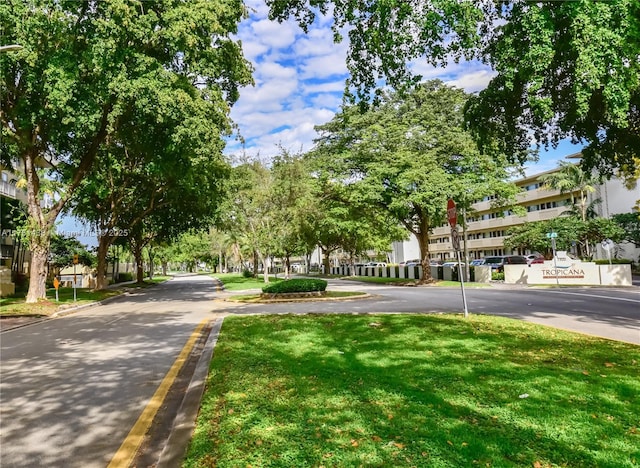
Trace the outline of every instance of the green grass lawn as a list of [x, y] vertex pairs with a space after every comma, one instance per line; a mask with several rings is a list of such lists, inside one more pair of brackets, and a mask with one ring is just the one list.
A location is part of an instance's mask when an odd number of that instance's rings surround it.
[[76, 292], [77, 301], [74, 302], [73, 288], [60, 287], [58, 293], [58, 301], [56, 302], [55, 288], [48, 288], [46, 293], [47, 299], [40, 301], [36, 304], [26, 304], [24, 296], [18, 297], [0, 298], [0, 316], [20, 316], [25, 315], [48, 316], [52, 314], [62, 307], [66, 307], [100, 301], [113, 296], [121, 294], [126, 290], [134, 288], [145, 288], [165, 281], [171, 278], [170, 276], [156, 276], [151, 280], [147, 278], [142, 285], [132, 284], [116, 288], [99, 291], [95, 291], [87, 288], [78, 288]]
[[631, 467], [640, 464], [640, 347], [599, 339], [503, 318], [475, 315], [466, 321], [459, 315], [281, 315], [226, 318], [211, 362], [209, 379], [185, 467], [457, 467], [476, 466], [515, 467]]
[[[262, 274], [255, 278], [245, 278], [241, 273], [228, 273], [224, 274], [213, 274], [212, 277], [220, 279], [224, 285], [226, 291], [240, 291], [250, 289], [260, 289], [266, 285]], [[277, 278], [271, 277], [269, 279], [270, 283], [279, 282], [285, 279], [282, 277]]]

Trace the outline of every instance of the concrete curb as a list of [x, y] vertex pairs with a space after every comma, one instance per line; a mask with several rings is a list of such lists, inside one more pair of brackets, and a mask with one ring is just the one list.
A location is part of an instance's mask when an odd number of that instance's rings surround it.
[[194, 430], [208, 374], [210, 364], [224, 318], [219, 318], [214, 323], [187, 390], [175, 420], [169, 436], [155, 468], [174, 468], [181, 465], [184, 458]]
[[121, 294], [104, 299], [100, 301], [93, 302], [80, 305], [60, 310], [52, 314], [49, 318], [55, 318], [60, 317], [71, 314], [80, 310], [86, 309], [92, 307], [108, 304], [131, 294], [131, 291], [126, 291]]

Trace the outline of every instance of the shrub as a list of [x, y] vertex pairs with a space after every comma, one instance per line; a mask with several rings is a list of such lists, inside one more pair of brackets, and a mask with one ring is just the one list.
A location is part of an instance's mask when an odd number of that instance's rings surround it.
[[119, 283], [124, 282], [133, 281], [133, 273], [131, 272], [123, 272], [125, 273], [120, 273], [118, 274], [116, 282]]
[[504, 280], [505, 278], [505, 276], [503, 272], [492, 272], [492, 280], [497, 281]]
[[247, 269], [244, 269], [242, 273], [242, 276], [245, 278], [253, 278], [254, 276], [253, 272]]
[[282, 293], [310, 292], [317, 291], [325, 291], [327, 286], [327, 281], [316, 279], [292, 279], [268, 285], [262, 288], [262, 292], [271, 294]]
[[[611, 260], [611, 264], [633, 264], [633, 261], [629, 259], [625, 259], [613, 258]], [[610, 260], [606, 259], [598, 259], [600, 260], [596, 260], [593, 262], [599, 265], [608, 265]]]

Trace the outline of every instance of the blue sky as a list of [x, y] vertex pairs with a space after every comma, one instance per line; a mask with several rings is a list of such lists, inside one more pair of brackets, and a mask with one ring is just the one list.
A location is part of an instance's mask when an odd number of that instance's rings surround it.
[[[315, 135], [314, 126], [325, 123], [332, 118], [340, 106], [347, 72], [345, 60], [348, 45], [346, 38], [342, 44], [333, 44], [330, 18], [318, 18], [306, 35], [292, 20], [282, 23], [268, 20], [268, 10], [263, 0], [249, 0], [245, 2], [252, 12], [249, 18], [241, 23], [238, 36], [242, 43], [245, 57], [254, 64], [255, 87], [242, 88], [240, 98], [233, 108], [231, 114], [245, 140], [244, 148], [236, 141], [230, 141], [225, 152], [230, 155], [240, 154], [244, 151], [249, 155], [268, 159], [279, 153], [279, 144], [291, 152], [307, 151], [312, 148]], [[413, 70], [427, 79], [439, 78], [451, 85], [461, 88], [470, 93], [482, 90], [494, 74], [490, 68], [480, 63], [468, 63], [452, 64], [445, 68], [435, 68], [424, 62], [414, 62], [412, 66]], [[527, 174], [542, 172], [556, 167], [558, 160], [581, 149], [566, 141], [556, 149], [540, 152], [540, 162], [528, 166]]]

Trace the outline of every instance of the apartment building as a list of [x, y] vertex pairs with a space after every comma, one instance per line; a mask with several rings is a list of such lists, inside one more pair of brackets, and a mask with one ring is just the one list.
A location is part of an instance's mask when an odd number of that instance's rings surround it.
[[[525, 216], [517, 216], [508, 211], [498, 210], [491, 206], [492, 197], [488, 197], [473, 204], [473, 213], [467, 216], [467, 246], [470, 259], [499, 255], [518, 254], [526, 255], [533, 252], [525, 251], [512, 251], [504, 247], [504, 240], [510, 228], [529, 222], [549, 220], [560, 216], [571, 207], [571, 194], [545, 188], [539, 181], [540, 176], [557, 171], [556, 169], [524, 177], [514, 182], [523, 190], [518, 194], [518, 204], [526, 210]], [[636, 201], [640, 199], [640, 183], [633, 189], [627, 188], [620, 179], [614, 178], [598, 186], [595, 192], [588, 195], [590, 201], [597, 199], [602, 200], [595, 208], [599, 216], [608, 217], [618, 213], [627, 213], [631, 211]], [[455, 257], [450, 236], [450, 228], [448, 223], [433, 229], [429, 244], [430, 258], [440, 260], [449, 260]], [[393, 256], [397, 262], [420, 257], [417, 240], [412, 236], [408, 241], [396, 243], [392, 246]], [[622, 245], [623, 254], [626, 258], [637, 259], [640, 251], [632, 245]], [[606, 253], [598, 247], [595, 258], [606, 258]], [[568, 157], [578, 158], [579, 154]]]

